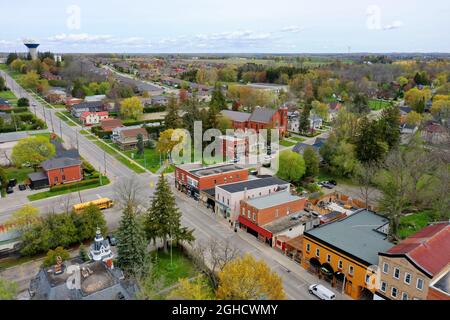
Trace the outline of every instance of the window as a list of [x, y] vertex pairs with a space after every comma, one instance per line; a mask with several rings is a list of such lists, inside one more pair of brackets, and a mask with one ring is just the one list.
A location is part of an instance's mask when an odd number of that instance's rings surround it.
[[253, 221], [256, 221], [256, 213], [253, 213]]
[[245, 208], [242, 208], [242, 216], [246, 217], [245, 216]]
[[331, 255], [327, 254], [327, 262], [330, 263], [331, 263]]
[[316, 250], [316, 256], [319, 257], [320, 257], [320, 250], [318, 247]]
[[286, 213], [286, 215], [289, 215], [290, 214], [290, 210], [291, 209], [287, 208]]
[[399, 268], [395, 268], [394, 271], [393, 277], [396, 279], [399, 279], [400, 277], [400, 270]]
[[309, 254], [311, 247], [312, 246], [308, 243], [306, 246], [306, 252], [308, 252]]
[[248, 218], [251, 219], [251, 212], [252, 211], [248, 210]]
[[57, 178], [56, 176], [54, 180], [56, 184], [58, 181], [58, 177]]
[[416, 288], [420, 290], [423, 290], [423, 280], [419, 278], [418, 277], [416, 284]]
[[405, 292], [403, 292], [402, 295], [402, 300], [408, 300], [408, 294]]
[[389, 271], [389, 265], [388, 263], [384, 263], [383, 266], [383, 273], [387, 274]]
[[342, 260], [339, 260], [338, 263], [338, 268], [341, 269], [343, 268], [343, 264]]
[[409, 285], [411, 282], [411, 274], [407, 273], [405, 273], [404, 280], [405, 283]]
[[387, 284], [387, 283], [383, 281], [381, 282], [380, 291], [385, 292], [386, 292]]
[[394, 299], [395, 297], [396, 299], [398, 292], [397, 288], [393, 287], [391, 289], [391, 295]]
[[65, 179], [65, 175], [62, 175], [62, 181], [63, 181], [67, 180]]
[[366, 274], [365, 277], [365, 282], [366, 284], [370, 284], [371, 276], [371, 275]]
[[227, 182], [227, 178], [225, 176], [224, 178], [224, 182], [226, 183]]
[[230, 202], [228, 198], [227, 201], [227, 205], [230, 205]]
[[350, 265], [349, 268], [349, 275], [353, 275], [354, 273], [354, 267]]
[[275, 217], [279, 217], [279, 209], [276, 209], [275, 213]]
[[217, 184], [217, 180], [215, 178], [214, 182], [215, 186]]

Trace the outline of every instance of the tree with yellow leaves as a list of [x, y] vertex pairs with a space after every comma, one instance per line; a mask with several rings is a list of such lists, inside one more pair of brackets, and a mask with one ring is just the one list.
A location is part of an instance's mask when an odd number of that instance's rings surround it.
[[[158, 151], [164, 154], [167, 154], [171, 152], [175, 146], [183, 142], [183, 137], [182, 130], [176, 129], [168, 129], [160, 133], [160, 136], [156, 146], [157, 151]], [[177, 131], [178, 130], [181, 135], [177, 135], [181, 138], [173, 140], [172, 139], [172, 138]]]
[[124, 99], [121, 104], [120, 111], [121, 116], [125, 119], [138, 119], [138, 118], [143, 112], [143, 106], [141, 100], [137, 97], [133, 97], [125, 99]]
[[211, 288], [208, 284], [207, 279], [203, 276], [199, 276], [193, 280], [185, 279], [187, 278], [181, 279], [180, 278], [178, 287], [171, 291], [167, 299], [174, 300], [215, 300], [214, 294]]
[[223, 300], [281, 300], [286, 299], [281, 279], [275, 272], [272, 272], [265, 262], [256, 260], [253, 256], [247, 254], [244, 257], [238, 258], [228, 263], [219, 274], [219, 285], [217, 291], [217, 298]]
[[425, 88], [421, 90], [417, 88], [413, 88], [405, 93], [405, 101], [408, 106], [412, 107], [415, 111], [419, 113], [423, 113], [426, 105], [429, 100], [431, 99], [432, 95], [431, 89]]
[[14, 212], [8, 221], [8, 223], [14, 224], [15, 225], [20, 228], [23, 228], [28, 226], [37, 221], [39, 216], [39, 209], [29, 204], [25, 204], [22, 208]]

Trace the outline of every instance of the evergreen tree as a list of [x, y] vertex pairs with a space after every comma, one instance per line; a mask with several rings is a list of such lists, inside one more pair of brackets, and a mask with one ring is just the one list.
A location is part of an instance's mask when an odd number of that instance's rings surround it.
[[204, 130], [206, 130], [212, 128], [218, 128], [219, 116], [218, 108], [214, 105], [210, 105], [206, 115], [206, 121]]
[[360, 94], [356, 94], [353, 100], [353, 104], [352, 108], [351, 108], [353, 112], [361, 114], [368, 113], [370, 112], [370, 109], [368, 104], [368, 100], [367, 96]]
[[309, 118], [310, 116], [311, 106], [306, 104], [300, 116], [299, 123], [299, 130], [301, 133], [305, 133], [309, 131], [310, 127], [310, 123]]
[[196, 96], [194, 94], [187, 102], [185, 109], [186, 113], [183, 117], [184, 124], [186, 129], [190, 132], [191, 136], [193, 136], [194, 128], [194, 123], [197, 121], [202, 120], [200, 115], [199, 108], [198, 106], [199, 102]]
[[144, 231], [138, 221], [134, 205], [130, 201], [124, 209], [122, 219], [117, 233], [118, 245], [117, 243], [118, 256], [117, 261], [120, 268], [129, 274], [133, 276], [139, 275], [142, 270], [145, 261], [147, 244]]
[[167, 114], [165, 118], [165, 129], [178, 129], [183, 127], [183, 121], [181, 117], [179, 115], [179, 108], [178, 103], [176, 98], [172, 96], [169, 100], [167, 107]]
[[181, 226], [181, 214], [175, 202], [175, 199], [168, 183], [163, 174], [162, 174], [159, 179], [157, 187], [153, 197], [151, 206], [148, 210], [145, 219], [145, 231], [148, 239], [155, 243], [157, 239], [162, 239], [164, 244], [164, 250], [167, 251], [168, 238], [171, 238], [176, 241], [194, 241], [193, 231]]
[[306, 169], [305, 176], [310, 177], [314, 177], [318, 175], [319, 174], [319, 170], [320, 160], [318, 155], [316, 151], [311, 147], [307, 147], [304, 152], [303, 156], [305, 163]]
[[223, 110], [227, 109], [226, 99], [225, 98], [219, 85], [217, 83], [212, 93], [212, 97], [210, 103], [209, 102], [209, 107], [215, 107], [215, 109], [220, 111]]
[[356, 153], [358, 160], [364, 163], [371, 162], [369, 161], [377, 162], [382, 159], [388, 150], [389, 147], [387, 143], [380, 139], [378, 123], [374, 121], [370, 121], [367, 117], [363, 117], [360, 121], [355, 139]]
[[9, 53], [8, 57], [7, 58], [6, 64], [9, 65], [15, 60], [19, 58], [17, 54], [18, 53], [13, 52], [15, 53]]
[[137, 137], [137, 153], [139, 156], [143, 155], [144, 151], [144, 147], [143, 136], [142, 134], [138, 134]]

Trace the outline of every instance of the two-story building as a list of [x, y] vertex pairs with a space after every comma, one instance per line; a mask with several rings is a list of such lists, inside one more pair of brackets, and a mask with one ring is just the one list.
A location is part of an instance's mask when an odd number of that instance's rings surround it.
[[215, 205], [216, 213], [224, 217], [229, 218], [234, 222], [238, 219], [240, 208], [240, 201], [268, 195], [282, 191], [290, 191], [290, 184], [283, 180], [273, 177], [266, 177], [268, 178], [254, 179], [242, 182], [216, 186], [215, 189]]
[[426, 227], [419, 232], [409, 237], [390, 249], [379, 253], [380, 281], [378, 290], [374, 298], [378, 300], [423, 300], [427, 299], [430, 292], [430, 287], [441, 274], [440, 273], [450, 264], [450, 224], [448, 222], [431, 225]]
[[272, 246], [274, 233], [267, 229], [266, 226], [277, 220], [281, 219], [285, 217], [299, 213], [305, 208], [306, 198], [304, 198], [293, 195], [288, 191], [278, 192], [264, 196], [240, 201], [240, 212], [238, 220], [240, 227], [256, 237], [260, 240]]
[[113, 129], [112, 132], [111, 138], [114, 143], [116, 143], [121, 150], [125, 150], [136, 149], [138, 142], [138, 135], [142, 135], [143, 140], [144, 144], [148, 143], [149, 139], [148, 133], [146, 129], [138, 126], [132, 126], [128, 127], [118, 127]]
[[104, 103], [101, 101], [93, 101], [91, 102], [84, 102], [70, 106], [69, 106], [72, 116], [77, 117], [75, 118], [80, 118], [83, 113], [86, 112], [98, 112], [105, 111], [106, 109]]
[[387, 234], [389, 226], [389, 221], [386, 217], [370, 211], [362, 209], [343, 219], [323, 225], [303, 233], [303, 253], [302, 266], [345, 293], [355, 299], [373, 299], [373, 295], [376, 289], [376, 267], [378, 263], [378, 253], [388, 251], [393, 245], [387, 238]]
[[88, 112], [83, 112], [80, 117], [80, 121], [86, 126], [89, 126], [97, 124], [106, 119], [108, 119], [109, 115], [110, 114], [106, 111], [96, 112], [92, 112], [86, 111]]
[[177, 165], [175, 169], [175, 185], [177, 189], [197, 199], [198, 199], [202, 190], [214, 189], [218, 185], [222, 185], [236, 182], [240, 182], [248, 180], [248, 170], [235, 164], [222, 164], [210, 166], [204, 166], [200, 163], [190, 163], [192, 164]]

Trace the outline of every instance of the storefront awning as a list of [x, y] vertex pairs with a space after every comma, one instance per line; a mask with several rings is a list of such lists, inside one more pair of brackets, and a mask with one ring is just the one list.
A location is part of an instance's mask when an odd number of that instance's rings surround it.
[[239, 220], [238, 218], [239, 223], [246, 226], [246, 227], [251, 229], [255, 231], [259, 234], [269, 239], [273, 237], [273, 234], [270, 232], [254, 224], [241, 216], [239, 216]]

